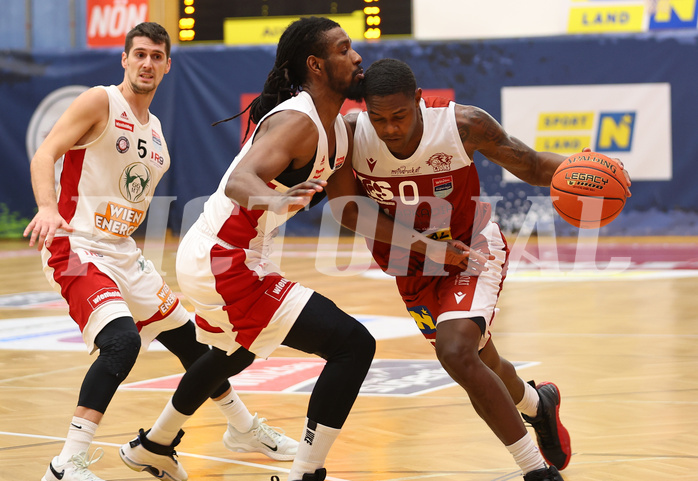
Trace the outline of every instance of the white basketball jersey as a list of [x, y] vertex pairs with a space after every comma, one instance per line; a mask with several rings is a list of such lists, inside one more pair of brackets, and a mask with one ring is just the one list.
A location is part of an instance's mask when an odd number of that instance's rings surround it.
[[109, 97], [109, 114], [107, 126], [98, 138], [88, 144], [71, 148], [65, 155], [58, 190], [58, 205], [60, 213], [78, 234], [94, 240], [117, 239], [130, 236], [143, 221], [157, 184], [169, 167], [170, 159], [160, 122], [156, 116], [149, 112], [149, 122], [141, 125], [116, 85], [95, 88], [104, 88]]
[[[262, 251], [264, 246], [269, 246], [279, 227], [294, 215], [297, 211], [282, 215], [266, 210], [250, 210], [242, 207], [226, 196], [225, 189], [229, 176], [252, 146], [257, 128], [225, 173], [216, 192], [206, 201], [200, 221], [206, 222], [208, 228], [221, 240], [233, 246]], [[301, 92], [296, 96], [283, 102], [262, 118], [259, 125], [269, 116], [284, 110], [293, 110], [301, 112], [309, 116], [315, 124], [319, 135], [317, 148], [312, 169], [308, 171], [307, 178], [299, 180], [321, 179], [325, 180], [344, 163], [348, 149], [348, 136], [342, 115], [337, 116], [334, 122], [336, 145], [334, 162], [331, 162], [327, 136], [312, 99], [308, 93]], [[291, 187], [282, 184], [276, 180], [272, 180], [267, 186], [280, 192], [285, 192]]]

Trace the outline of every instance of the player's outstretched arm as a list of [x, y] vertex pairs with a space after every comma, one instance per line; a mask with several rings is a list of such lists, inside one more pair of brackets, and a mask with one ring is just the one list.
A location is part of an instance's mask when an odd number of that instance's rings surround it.
[[549, 186], [554, 172], [565, 157], [551, 152], [538, 152], [516, 138], [509, 135], [495, 119], [482, 109], [472, 106], [456, 105], [456, 118], [460, 136], [467, 153], [472, 160], [474, 152], [478, 151], [491, 161], [503, 167], [522, 180], [532, 185], [541, 186]]

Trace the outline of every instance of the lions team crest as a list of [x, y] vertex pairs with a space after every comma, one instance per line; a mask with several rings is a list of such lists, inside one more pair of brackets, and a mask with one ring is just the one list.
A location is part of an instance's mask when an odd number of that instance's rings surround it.
[[127, 166], [122, 173], [120, 181], [120, 192], [125, 199], [130, 202], [137, 203], [146, 200], [151, 189], [151, 175], [150, 171], [146, 165], [138, 161]]
[[454, 156], [441, 152], [433, 155], [426, 161], [427, 165], [431, 166], [434, 172], [446, 172], [451, 170], [451, 160]]

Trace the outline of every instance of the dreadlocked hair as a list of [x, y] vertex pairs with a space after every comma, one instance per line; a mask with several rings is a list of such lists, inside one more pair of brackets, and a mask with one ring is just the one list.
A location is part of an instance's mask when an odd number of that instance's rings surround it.
[[276, 106], [297, 94], [301, 89], [306, 80], [307, 74], [306, 60], [311, 55], [321, 58], [326, 58], [327, 52], [325, 32], [340, 26], [336, 22], [324, 17], [309, 16], [299, 19], [290, 24], [281, 36], [278, 44], [274, 66], [269, 73], [261, 94], [254, 99], [244, 110], [229, 118], [214, 123], [213, 125], [235, 119], [249, 110], [249, 116], [245, 135], [246, 139], [250, 129], [251, 123], [257, 123]]

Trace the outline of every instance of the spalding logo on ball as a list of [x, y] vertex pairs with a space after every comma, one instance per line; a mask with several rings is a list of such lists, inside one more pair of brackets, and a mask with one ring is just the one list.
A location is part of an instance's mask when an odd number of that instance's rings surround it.
[[605, 155], [593, 152], [581, 152], [570, 156], [560, 164], [553, 176], [550, 188], [550, 193], [554, 208], [563, 219], [574, 226], [587, 229], [598, 228], [606, 225], [616, 218], [625, 206], [627, 183], [621, 167], [618, 163]]

